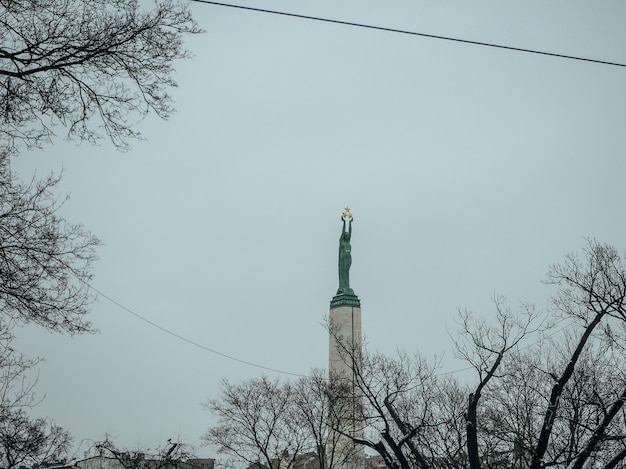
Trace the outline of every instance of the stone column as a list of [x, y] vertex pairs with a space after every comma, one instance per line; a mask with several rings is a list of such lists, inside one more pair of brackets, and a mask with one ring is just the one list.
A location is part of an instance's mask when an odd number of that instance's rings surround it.
[[[334, 423], [339, 426], [344, 433], [359, 438], [363, 438], [363, 428], [361, 415], [363, 402], [361, 394], [356, 384], [355, 370], [360, 366], [362, 336], [360, 303], [356, 295], [338, 295], [332, 300], [329, 315], [329, 378], [334, 390], [340, 395], [336, 396], [336, 411], [340, 416], [340, 420]], [[342, 435], [333, 435], [332, 439], [335, 443], [333, 461], [342, 469], [363, 469], [365, 464], [365, 448], [359, 445], [355, 446], [350, 438]]]

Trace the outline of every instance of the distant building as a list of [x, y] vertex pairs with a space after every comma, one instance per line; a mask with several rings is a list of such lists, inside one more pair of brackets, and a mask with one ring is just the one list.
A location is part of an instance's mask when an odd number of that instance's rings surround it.
[[192, 459], [189, 459], [184, 462], [183, 465], [178, 467], [186, 469], [214, 469], [215, 464], [215, 460], [210, 458], [196, 458]]
[[365, 468], [368, 469], [385, 469], [386, 465], [381, 455], [375, 454], [377, 455], [367, 455], [365, 459]]
[[206, 458], [199, 458], [189, 459], [185, 461], [167, 461], [155, 459], [146, 459], [141, 453], [132, 456], [129, 454], [121, 454], [119, 458], [100, 456], [95, 456], [74, 462], [73, 464], [54, 469], [214, 469], [214, 459]]
[[320, 469], [320, 464], [318, 455], [314, 452], [310, 452], [296, 456], [291, 467], [293, 469]]
[[100, 456], [94, 456], [85, 459], [76, 461], [73, 466], [74, 469], [124, 469], [124, 465], [117, 459], [108, 457]]
[[[293, 460], [289, 463], [285, 461], [273, 460], [272, 463], [272, 469], [319, 469], [320, 467], [319, 459], [317, 453], [312, 452], [295, 455]], [[247, 469], [268, 469], [268, 467], [260, 462], [256, 462], [247, 466]]]

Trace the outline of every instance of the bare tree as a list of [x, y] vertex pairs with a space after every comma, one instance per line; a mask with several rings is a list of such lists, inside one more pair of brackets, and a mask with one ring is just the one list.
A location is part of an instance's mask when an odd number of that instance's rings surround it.
[[223, 380], [220, 398], [210, 399], [205, 406], [217, 419], [217, 425], [209, 429], [203, 438], [206, 444], [215, 446], [219, 454], [227, 455], [233, 465], [242, 462], [249, 464], [260, 464], [269, 469], [277, 469], [290, 466], [298, 454], [308, 449], [308, 429], [302, 426], [294, 410], [295, 391], [290, 384], [262, 377], [257, 379], [248, 380], [236, 385]]
[[[595, 467], [617, 465], [625, 456], [626, 434], [623, 405], [625, 399], [626, 371], [623, 365], [624, 354], [623, 339], [616, 339], [617, 331], [624, 331], [624, 295], [626, 291], [626, 270], [623, 261], [613, 248], [590, 240], [582, 255], [568, 255], [564, 263], [552, 266], [547, 281], [557, 287], [552, 302], [552, 316], [561, 322], [557, 326], [543, 331], [543, 338], [521, 349], [515, 343], [502, 355], [494, 348], [484, 345], [481, 338], [490, 336], [480, 327], [464, 335], [470, 344], [464, 357], [478, 370], [481, 362], [489, 384], [480, 389], [482, 406], [472, 413], [471, 405], [468, 414], [470, 426], [476, 421], [477, 429], [468, 428], [468, 452], [475, 452], [470, 467], [542, 468], [554, 466], [582, 468], [591, 458]], [[486, 381], [479, 375], [479, 387]], [[476, 357], [490, 357], [491, 361]]]
[[[626, 318], [626, 265], [613, 247], [590, 240], [583, 253], [584, 257], [574, 254], [568, 255], [564, 263], [555, 265], [550, 270], [547, 281], [559, 287], [553, 299], [555, 310], [569, 319], [574, 319], [580, 326], [580, 334], [574, 343], [568, 361], [554, 376], [554, 380], [545, 412], [542, 425], [533, 454], [530, 469], [538, 469], [544, 465], [544, 459], [555, 427], [554, 423], [558, 415], [562, 396], [573, 375], [577, 365], [586, 348], [591, 347], [593, 335], [601, 323], [613, 320], [623, 323]], [[590, 440], [590, 446], [576, 456], [574, 467], [581, 467], [601, 440], [603, 435], [598, 435], [597, 442]], [[607, 426], [616, 414], [607, 411], [606, 418], [600, 423], [601, 427]], [[619, 392], [616, 402], [623, 401]], [[602, 433], [602, 428], [596, 429]]]
[[152, 111], [164, 119], [174, 111], [168, 89], [176, 85], [173, 76], [173, 60], [189, 57], [189, 53], [183, 48], [183, 35], [200, 32], [186, 5], [170, 0], [157, 0], [152, 10], [145, 11], [136, 0], [0, 0], [0, 126], [0, 147], [14, 152], [20, 142], [29, 148], [50, 140], [57, 125], [67, 129], [68, 138], [94, 143], [105, 135], [120, 149], [127, 149], [129, 140], [141, 137], [131, 124]]
[[32, 419], [21, 409], [16, 410], [0, 409], [0, 458], [3, 462], [2, 467], [9, 469], [25, 466], [30, 467], [38, 467], [46, 464], [59, 463], [69, 450], [72, 442], [72, 438], [67, 431], [48, 420], [42, 418]]
[[341, 380], [329, 380], [325, 371], [321, 370], [313, 370], [310, 376], [299, 378], [293, 386], [294, 393], [293, 402], [294, 408], [293, 413], [299, 426], [307, 431], [308, 441], [306, 448], [315, 453], [319, 469], [333, 469], [344, 466], [353, 455], [348, 452], [339, 451], [340, 443], [343, 437], [343, 433], [336, 430], [342, 427], [342, 422], [351, 417], [353, 409], [352, 401], [344, 398], [350, 391]]
[[500, 458], [499, 453], [505, 450], [488, 444], [489, 450], [483, 448], [482, 455], [479, 447], [478, 408], [481, 398], [486, 387], [493, 378], [497, 377], [498, 370], [507, 354], [532, 332], [539, 315], [531, 305], [526, 304], [522, 305], [522, 310], [519, 314], [515, 314], [506, 306], [504, 297], [495, 295], [493, 301], [495, 305], [496, 317], [495, 326], [465, 310], [459, 312], [460, 323], [461, 327], [459, 337], [455, 343], [455, 347], [459, 356], [471, 364], [478, 376], [478, 383], [469, 395], [466, 415], [467, 447], [468, 461], [470, 469], [481, 469], [481, 463], [490, 453], [492, 461]]
[[29, 372], [42, 360], [25, 356], [13, 347], [15, 325], [34, 323], [56, 332], [79, 333], [92, 331], [93, 327], [85, 318], [93, 298], [87, 283], [91, 279], [92, 264], [96, 259], [95, 248], [101, 243], [81, 226], [68, 223], [59, 213], [64, 202], [54, 193], [59, 177], [51, 176], [25, 184], [19, 182], [8, 166], [8, 157], [0, 157], [0, 310], [2, 314], [0, 318], [0, 442], [3, 460], [7, 468], [25, 465], [32, 466], [57, 459], [68, 449], [71, 439], [66, 431], [46, 419], [30, 419], [25, 410], [38, 402], [33, 390], [37, 378], [29, 378]]
[[4, 414], [8, 415], [12, 412], [25, 407], [29, 407], [37, 403], [34, 388], [36, 380], [29, 378], [28, 372], [38, 365], [42, 359], [34, 358], [30, 358], [15, 350], [12, 344], [14, 337], [13, 329], [15, 325], [15, 321], [0, 316], [0, 416]]
[[68, 223], [59, 213], [64, 201], [55, 194], [55, 187], [61, 178], [50, 175], [40, 180], [33, 179], [28, 185], [19, 182], [6, 163], [0, 160], [0, 308], [5, 316], [22, 323], [35, 323], [57, 332], [79, 333], [92, 330], [91, 324], [85, 319], [89, 305], [94, 299], [87, 284], [92, 276], [92, 265], [96, 258], [95, 249], [101, 242], [80, 225]]
[[366, 446], [377, 452], [391, 469], [409, 469], [415, 466], [426, 468], [433, 466], [435, 455], [429, 452], [434, 445], [422, 444], [438, 425], [443, 424], [437, 409], [445, 402], [439, 392], [435, 371], [439, 365], [437, 361], [429, 362], [418, 355], [410, 356], [400, 350], [394, 358], [380, 353], [369, 353], [366, 347], [353, 348], [329, 329], [331, 338], [337, 345], [340, 358], [353, 370], [354, 384], [360, 397], [363, 401], [360, 418], [364, 431], [355, 433], [343, 431], [340, 418], [332, 424], [339, 426], [335, 430], [340, 432], [356, 444]]
[[151, 451], [140, 448], [132, 450], [120, 448], [115, 442], [113, 437], [107, 433], [101, 441], [92, 441], [90, 450], [94, 452], [99, 456], [105, 458], [111, 458], [116, 461], [120, 468], [127, 469], [202, 469], [202, 465], [196, 463], [202, 460], [195, 459], [193, 447], [187, 444], [169, 439], [166, 444], [159, 446]]

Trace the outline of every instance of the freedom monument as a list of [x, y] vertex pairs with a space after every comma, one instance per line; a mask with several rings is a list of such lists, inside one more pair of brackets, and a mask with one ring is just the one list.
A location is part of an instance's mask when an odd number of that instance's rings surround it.
[[332, 448], [335, 461], [341, 460], [339, 467], [346, 469], [363, 469], [365, 455], [363, 447], [357, 448], [348, 436], [363, 438], [362, 409], [362, 396], [356, 384], [356, 369], [360, 364], [362, 337], [360, 300], [350, 286], [349, 273], [352, 262], [352, 253], [351, 244], [353, 216], [348, 206], [341, 215], [342, 225], [342, 232], [339, 240], [338, 269], [339, 286], [336, 295], [331, 299], [328, 325], [329, 329], [329, 377], [331, 384], [341, 395], [338, 399], [341, 409], [339, 426], [343, 435], [333, 439], [336, 447]]

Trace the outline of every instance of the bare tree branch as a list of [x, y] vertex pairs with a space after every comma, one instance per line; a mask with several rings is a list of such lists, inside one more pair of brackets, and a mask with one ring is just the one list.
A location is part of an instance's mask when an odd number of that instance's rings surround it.
[[137, 0], [36, 0], [28, 1], [2, 0], [0, 4], [0, 137], [0, 147], [14, 152], [20, 143], [29, 148], [51, 140], [56, 126], [67, 128], [68, 138], [95, 143], [105, 135], [120, 149], [127, 149], [129, 140], [141, 137], [133, 128], [131, 118], [136, 121], [151, 111], [167, 119], [173, 112], [172, 101], [167, 89], [175, 86], [173, 64], [174, 60], [188, 58], [190, 54], [183, 47], [183, 35], [201, 32], [194, 21], [186, 5], [172, 0], [158, 0], [151, 11], [142, 10]]

